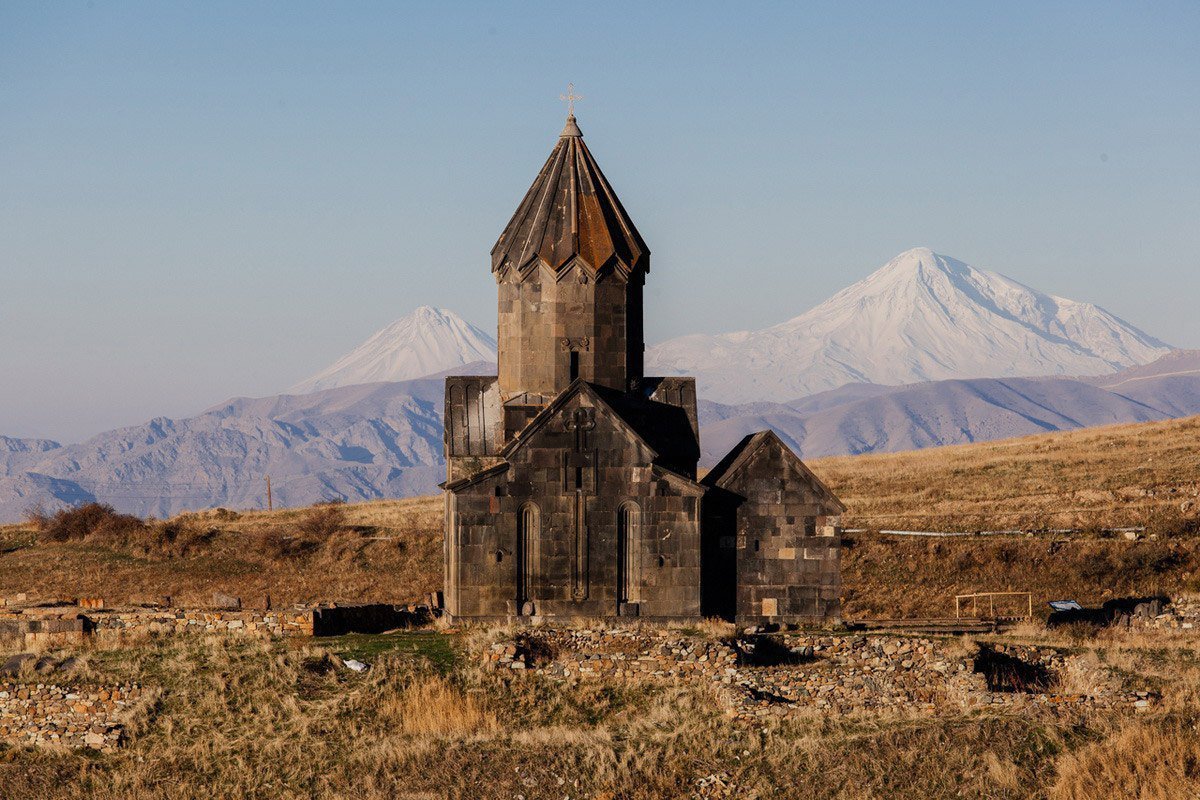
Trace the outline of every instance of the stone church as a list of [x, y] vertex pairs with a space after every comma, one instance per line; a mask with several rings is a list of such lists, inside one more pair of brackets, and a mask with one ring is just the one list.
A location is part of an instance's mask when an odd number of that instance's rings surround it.
[[548, 159], [491, 252], [499, 299], [498, 375], [447, 377], [445, 400], [445, 603], [450, 616], [467, 619], [606, 617], [685, 619], [719, 616], [745, 623], [813, 622], [836, 617], [840, 607], [839, 526], [843, 505], [774, 433], [748, 435], [702, 480], [696, 479], [700, 450], [694, 378], [644, 375], [643, 292], [651, 253], [592, 155], [572, 113]]

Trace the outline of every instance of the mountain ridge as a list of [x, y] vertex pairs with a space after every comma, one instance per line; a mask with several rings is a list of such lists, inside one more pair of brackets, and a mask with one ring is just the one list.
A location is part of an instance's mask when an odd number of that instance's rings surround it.
[[721, 402], [784, 401], [857, 382], [890, 385], [961, 378], [1093, 375], [1148, 362], [1174, 349], [1096, 305], [1046, 294], [999, 274], [978, 269], [921, 247], [897, 255], [881, 268], [797, 317], [759, 330], [713, 335], [695, 334], [674, 338], [647, 350], [647, 371], [668, 375], [695, 374], [700, 396]]
[[[46, 440], [3, 439], [11, 453], [0, 452], [0, 520], [14, 520], [39, 503], [47, 510], [94, 500], [110, 503], [125, 512], [161, 516], [213, 506], [253, 508], [265, 505], [265, 476], [271, 475], [276, 500], [282, 507], [334, 499], [357, 500], [431, 493], [444, 475], [442, 414], [444, 381], [435, 376], [404, 382], [378, 382], [297, 395], [230, 399], [186, 420], [158, 417], [140, 425], [109, 431], [80, 444], [54, 447]], [[1181, 358], [1173, 356], [1105, 378], [1121, 388], [1119, 392], [1086, 380], [1050, 377], [956, 380], [892, 387], [856, 383], [784, 404], [766, 401], [737, 405], [700, 400], [702, 464], [712, 465], [745, 434], [771, 427], [803, 457], [903, 450], [996, 439], [1119, 422], [1147, 421], [1200, 414], [1200, 373], [1178, 375]], [[462, 374], [488, 374], [494, 365], [479, 361], [446, 371]]]

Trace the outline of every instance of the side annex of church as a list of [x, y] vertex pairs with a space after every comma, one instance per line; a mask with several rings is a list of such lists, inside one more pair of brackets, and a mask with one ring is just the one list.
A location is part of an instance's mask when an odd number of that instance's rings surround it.
[[452, 618], [491, 620], [566, 617], [632, 617], [685, 620], [719, 615], [743, 623], [812, 623], [838, 617], [840, 589], [839, 548], [842, 504], [772, 431], [748, 435], [702, 480], [696, 480], [700, 451], [694, 378], [644, 376], [643, 287], [649, 268], [649, 250], [591, 154], [572, 114], [548, 159], [491, 252], [499, 298], [498, 375], [447, 377], [445, 401], [445, 605]]

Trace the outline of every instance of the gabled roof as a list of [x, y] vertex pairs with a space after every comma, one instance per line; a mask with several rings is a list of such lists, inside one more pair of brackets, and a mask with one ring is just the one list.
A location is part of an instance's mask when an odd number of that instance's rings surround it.
[[447, 481], [439, 484], [439, 488], [453, 492], [456, 492], [467, 487], [478, 483], [491, 477], [500, 475], [508, 471], [510, 465], [506, 462], [502, 462], [477, 472], [472, 475], [452, 481]]
[[766, 430], [745, 436], [700, 482], [706, 486], [726, 489], [740, 472], [749, 464], [755, 453], [764, 447], [773, 446], [782, 450], [791, 465], [804, 476], [814, 487], [822, 499], [835, 505], [842, 511], [846, 510], [844, 505], [833, 493], [772, 430]]
[[700, 448], [696, 429], [693, 424], [694, 405], [691, 409], [647, 397], [640, 393], [626, 393], [598, 385], [595, 390], [619, 416], [645, 440], [661, 460], [676, 471], [694, 472], [695, 465], [700, 456]]
[[578, 256], [596, 271], [613, 262], [621, 264], [626, 272], [641, 269], [648, 271], [649, 250], [585, 144], [572, 115], [548, 159], [492, 250], [492, 272], [508, 268], [523, 269], [535, 257], [556, 273]]
[[657, 478], [665, 479], [677, 485], [690, 494], [698, 496], [705, 494], [708, 488], [687, 476], [670, 469], [660, 464], [654, 464], [651, 468], [652, 474]]
[[613, 418], [629, 432], [631, 436], [649, 451], [653, 460], [659, 453], [608, 401], [600, 392], [600, 388], [581, 379], [577, 378], [527, 424], [500, 452], [501, 457], [508, 458], [561, 411], [572, 398], [579, 394], [586, 393], [600, 406], [611, 412]]

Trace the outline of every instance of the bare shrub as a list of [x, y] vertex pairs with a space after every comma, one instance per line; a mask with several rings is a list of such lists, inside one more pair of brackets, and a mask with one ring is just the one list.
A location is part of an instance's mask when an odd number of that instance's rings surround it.
[[340, 503], [317, 504], [303, 515], [297, 524], [298, 530], [306, 537], [321, 540], [326, 539], [344, 530], [347, 526], [347, 514]]
[[273, 527], [262, 530], [258, 537], [258, 551], [267, 558], [276, 561], [290, 560], [307, 556], [314, 552], [321, 545], [317, 539], [302, 534], [294, 533], [282, 528]]
[[119, 513], [110, 505], [92, 502], [75, 508], [59, 510], [50, 516], [40, 512], [34, 512], [37, 516], [31, 514], [30, 521], [37, 529], [40, 535], [51, 541], [81, 541], [94, 536], [118, 537], [145, 530], [146, 524], [138, 517]]
[[334, 533], [319, 543], [320, 550], [325, 558], [331, 562], [338, 562], [342, 563], [351, 562], [362, 553], [364, 541], [361, 535], [351, 530], [342, 529]]
[[158, 523], [150, 527], [140, 546], [148, 556], [154, 554], [177, 558], [187, 557], [205, 549], [218, 534], [218, 529], [200, 525], [190, 519], [178, 519]]

